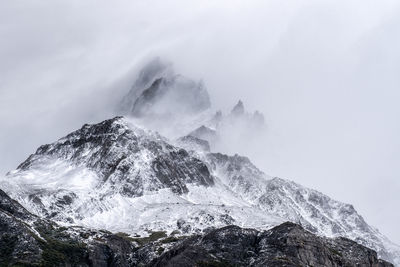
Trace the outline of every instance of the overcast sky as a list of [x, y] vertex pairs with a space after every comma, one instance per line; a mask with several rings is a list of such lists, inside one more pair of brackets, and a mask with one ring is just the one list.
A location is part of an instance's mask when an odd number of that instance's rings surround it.
[[260, 141], [259, 149], [247, 152], [252, 160], [268, 174], [290, 179], [320, 191], [338, 200], [353, 204], [369, 223], [377, 227], [393, 241], [400, 243], [399, 213], [400, 197], [400, 4], [399, 0], [271, 1], [148, 1], [62, 1], [6, 0], [0, 3], [0, 172], [5, 173], [14, 168], [40, 145], [51, 142], [86, 123], [99, 121], [112, 115], [115, 105], [132, 84], [138, 64], [157, 55], [172, 61], [179, 72], [196, 79], [203, 79], [209, 91], [214, 106], [227, 110], [240, 98], [250, 110], [258, 109], [265, 114], [269, 132]]

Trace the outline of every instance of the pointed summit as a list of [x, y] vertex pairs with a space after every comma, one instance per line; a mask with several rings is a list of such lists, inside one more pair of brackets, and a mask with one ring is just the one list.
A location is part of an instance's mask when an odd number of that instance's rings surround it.
[[211, 107], [210, 99], [206, 87], [202, 81], [198, 82], [179, 74], [175, 74], [171, 63], [166, 63], [159, 58], [157, 58], [147, 63], [140, 72], [130, 92], [124, 97], [123, 104], [123, 108], [126, 113], [135, 117], [160, 117], [171, 116], [194, 115]]
[[243, 115], [245, 112], [244, 106], [242, 101], [240, 99], [237, 104], [234, 107], [231, 112], [232, 115], [239, 116]]

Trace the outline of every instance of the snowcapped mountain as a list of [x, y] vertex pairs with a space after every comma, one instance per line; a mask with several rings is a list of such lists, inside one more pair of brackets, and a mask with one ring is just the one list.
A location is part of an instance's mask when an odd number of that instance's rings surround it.
[[394, 262], [398, 253], [388, 239], [367, 224], [351, 205], [340, 203], [316, 191], [306, 188], [287, 180], [269, 177], [255, 167], [248, 158], [237, 155], [230, 156], [202, 151], [189, 151], [171, 144], [168, 140], [153, 132], [136, 127], [129, 120], [119, 117], [92, 125], [85, 125], [80, 129], [51, 144], [42, 146], [15, 170], [9, 173], [0, 183], [0, 187], [29, 210], [42, 217], [54, 220], [64, 225], [75, 224], [84, 226], [144, 235], [148, 230], [172, 232], [178, 230], [183, 233], [199, 233], [211, 227], [220, 227], [231, 224], [264, 230], [288, 220], [302, 225], [311, 232], [330, 237], [347, 237], [376, 250], [384, 258]]
[[[9, 194], [38, 215], [61, 222], [68, 222], [120, 231], [141, 232], [148, 228], [153, 229], [172, 231], [177, 227], [177, 221], [193, 222], [195, 225], [189, 227], [198, 230], [211, 226], [226, 225], [234, 221], [231, 215], [244, 218], [252, 214], [252, 209], [211, 174], [206, 162], [201, 160], [185, 150], [170, 144], [165, 139], [154, 133], [136, 127], [120, 116], [94, 125], [87, 125], [52, 144], [42, 146], [15, 170], [9, 173], [1, 185]], [[282, 221], [271, 216], [260, 213], [260, 219], [254, 223], [271, 225]], [[171, 217], [171, 207], [173, 203], [175, 217]], [[238, 203], [238, 207], [229, 205], [231, 203]], [[204, 195], [208, 195], [208, 199], [204, 199]], [[228, 205], [221, 209], [224, 204]]]
[[[238, 139], [253, 139], [265, 129], [264, 118], [260, 112], [248, 113], [242, 101], [238, 102], [229, 114], [212, 110], [208, 94], [204, 84], [174, 73], [172, 66], [157, 59], [145, 66], [129, 93], [124, 98], [121, 105], [126, 117], [119, 116], [94, 124], [88, 124], [53, 143], [41, 146], [14, 170], [0, 180], [0, 188], [17, 201], [27, 210], [32, 218], [55, 222], [68, 227], [74, 225], [117, 232], [125, 232], [132, 236], [145, 236], [157, 231], [173, 234], [179, 231], [180, 235], [206, 234], [213, 229], [231, 225], [255, 229], [259, 231], [267, 230], [286, 221], [290, 221], [317, 235], [335, 238], [343, 237], [348, 238], [377, 251], [380, 257], [400, 265], [400, 247], [392, 243], [377, 230], [367, 224], [352, 206], [332, 199], [321, 193], [287, 180], [266, 175], [245, 156], [224, 154], [222, 148], [232, 145]], [[234, 229], [235, 234], [243, 230]], [[134, 257], [128, 253], [126, 257]]]

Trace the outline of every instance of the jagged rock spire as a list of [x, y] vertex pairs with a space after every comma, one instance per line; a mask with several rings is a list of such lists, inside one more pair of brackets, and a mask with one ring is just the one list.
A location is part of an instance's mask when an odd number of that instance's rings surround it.
[[232, 115], [239, 116], [244, 114], [245, 112], [244, 106], [242, 101], [240, 99], [237, 104], [234, 107], [231, 112]]

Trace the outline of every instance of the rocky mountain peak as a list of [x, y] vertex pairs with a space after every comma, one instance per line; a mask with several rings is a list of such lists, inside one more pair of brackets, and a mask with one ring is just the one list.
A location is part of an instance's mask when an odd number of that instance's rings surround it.
[[166, 114], [175, 116], [196, 114], [210, 108], [210, 99], [206, 87], [202, 81], [197, 82], [180, 74], [176, 74], [172, 68], [172, 64], [164, 63], [158, 58], [146, 65], [139, 73], [138, 77], [129, 93], [125, 96], [123, 101], [127, 114], [136, 117], [144, 117], [148, 116], [153, 117], [162, 117]]
[[[82, 216], [82, 212], [94, 212], [98, 209], [103, 209], [101, 202], [104, 198], [119, 195], [125, 197], [136, 197], [163, 189], [167, 189], [179, 195], [188, 192], [188, 184], [207, 186], [213, 185], [214, 179], [205, 163], [192, 156], [185, 150], [171, 145], [158, 135], [134, 126], [121, 116], [95, 124], [86, 124], [80, 129], [67, 135], [54, 143], [42, 146], [6, 178], [12, 183], [17, 183], [19, 188], [24, 192], [23, 197], [19, 199], [22, 203], [28, 203], [38, 213], [50, 218], [70, 221], [74, 221]], [[24, 179], [31, 174], [31, 179]]]
[[231, 112], [231, 114], [235, 116], [239, 116], [244, 115], [245, 111], [243, 102], [240, 99], [238, 102], [233, 108]]

